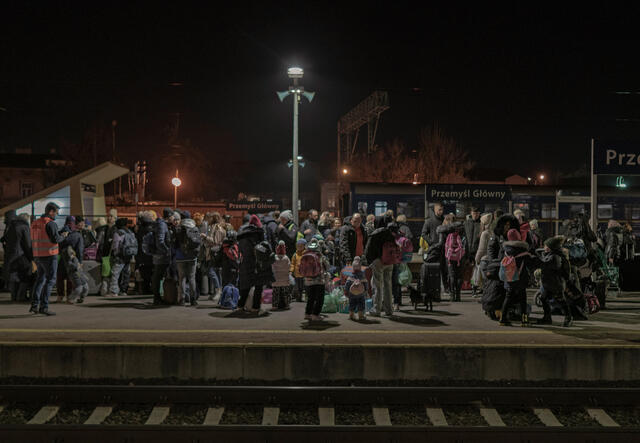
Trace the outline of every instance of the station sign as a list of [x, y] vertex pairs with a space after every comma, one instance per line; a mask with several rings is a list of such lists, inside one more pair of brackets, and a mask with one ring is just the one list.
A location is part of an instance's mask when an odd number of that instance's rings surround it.
[[510, 201], [512, 195], [510, 186], [503, 185], [449, 184], [427, 184], [425, 198], [430, 202], [451, 200], [462, 201], [493, 201]]
[[593, 162], [595, 174], [608, 175], [640, 175], [640, 143], [622, 142], [610, 142], [594, 140]]
[[282, 204], [280, 201], [271, 201], [257, 200], [255, 201], [242, 200], [238, 201], [228, 201], [226, 205], [226, 210], [247, 211], [253, 213], [265, 213], [277, 210], [281, 210]]

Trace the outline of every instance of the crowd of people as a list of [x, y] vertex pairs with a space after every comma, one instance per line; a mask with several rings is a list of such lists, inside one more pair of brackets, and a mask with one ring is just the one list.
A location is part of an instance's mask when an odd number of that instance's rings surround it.
[[291, 301], [306, 302], [305, 320], [320, 321], [326, 289], [349, 268], [348, 276], [343, 282], [344, 294], [348, 297], [350, 319], [365, 319], [365, 295], [373, 295], [373, 306], [367, 314], [391, 316], [402, 303], [402, 264], [411, 260], [411, 252], [422, 251], [425, 264], [439, 268], [437, 282], [420, 280], [417, 287], [424, 293], [435, 284], [454, 302], [460, 301], [463, 284], [469, 284], [473, 297], [479, 297], [488, 316], [508, 326], [516, 315], [524, 327], [530, 323], [526, 289], [538, 280], [544, 314], [539, 323], [550, 324], [553, 309], [559, 307], [566, 327], [572, 323], [572, 292], [583, 292], [590, 283], [572, 277], [575, 266], [568, 251], [582, 245], [588, 265], [593, 272], [598, 271], [594, 252], [602, 248], [608, 263], [613, 265], [634, 255], [632, 231], [612, 220], [604, 235], [596, 235], [581, 216], [564, 225], [565, 235], [545, 239], [536, 220], [529, 221], [521, 210], [506, 215], [499, 211], [483, 214], [474, 207], [463, 221], [457, 221], [454, 214], [444, 214], [444, 206], [436, 202], [424, 224], [420, 236], [414, 236], [403, 213], [395, 217], [391, 210], [379, 216], [356, 213], [343, 219], [313, 210], [308, 211], [306, 219], [298, 226], [290, 210], [245, 215], [239, 228], [235, 230], [228, 217], [215, 212], [203, 214], [165, 207], [160, 217], [153, 211], [142, 211], [134, 221], [120, 216], [113, 210], [89, 226], [82, 217], [67, 216], [62, 230], [55, 222], [60, 207], [50, 202], [41, 217], [31, 221], [28, 214], [5, 213], [3, 277], [10, 290], [12, 301], [31, 301], [30, 313], [55, 315], [49, 308], [49, 298], [55, 285], [59, 302], [82, 303], [91, 289], [82, 262], [89, 259], [100, 266], [100, 294], [108, 298], [123, 295], [130, 291], [131, 271], [139, 293], [153, 295], [153, 303], [196, 306], [203, 297], [225, 307], [258, 313], [262, 303], [269, 299], [273, 310], [289, 309]]

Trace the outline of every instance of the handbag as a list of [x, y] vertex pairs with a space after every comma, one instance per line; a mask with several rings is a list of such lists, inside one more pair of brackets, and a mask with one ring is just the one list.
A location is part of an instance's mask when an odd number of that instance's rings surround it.
[[106, 256], [108, 257], [102, 257], [102, 261], [101, 272], [102, 277], [105, 278], [109, 277], [111, 274], [111, 269], [110, 256]]

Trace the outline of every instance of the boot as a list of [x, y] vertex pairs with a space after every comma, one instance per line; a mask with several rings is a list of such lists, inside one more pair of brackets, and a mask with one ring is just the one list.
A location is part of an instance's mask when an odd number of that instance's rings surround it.
[[570, 313], [569, 313], [565, 315], [563, 323], [563, 327], [569, 327], [571, 326], [573, 321]]
[[530, 326], [529, 318], [528, 314], [522, 314], [521, 325], [522, 327], [526, 327]]
[[501, 313], [499, 323], [500, 326], [511, 326], [511, 324], [508, 319], [508, 313], [505, 311], [501, 311]]

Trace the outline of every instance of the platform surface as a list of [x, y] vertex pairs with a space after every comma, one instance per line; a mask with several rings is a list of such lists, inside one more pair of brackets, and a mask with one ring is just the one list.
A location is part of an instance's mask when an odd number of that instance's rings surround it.
[[[425, 312], [424, 307], [414, 310], [406, 296], [400, 311], [388, 318], [369, 317], [365, 323], [350, 321], [345, 313], [327, 314], [324, 322], [313, 323], [303, 320], [305, 303], [293, 302], [289, 311], [270, 312], [265, 304], [260, 315], [235, 313], [216, 307], [211, 301], [201, 300], [197, 307], [168, 306], [153, 307], [151, 296], [130, 296], [113, 298], [89, 297], [80, 305], [50, 303], [50, 308], [58, 315], [49, 317], [29, 314], [27, 304], [10, 303], [8, 294], [0, 294], [0, 344], [21, 342], [25, 344], [122, 343], [157, 345], [225, 345], [240, 344], [299, 345], [340, 345], [465, 346], [512, 346], [640, 347], [640, 293], [624, 293], [608, 302], [608, 309], [592, 315], [588, 321], [576, 321], [571, 328], [561, 328], [562, 316], [554, 316], [554, 326], [521, 328], [517, 322], [511, 327], [502, 327], [485, 316], [477, 299], [463, 292], [462, 303], [445, 302], [435, 303], [433, 312]], [[534, 307], [532, 319], [541, 316], [540, 308]]]

